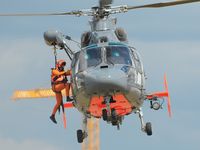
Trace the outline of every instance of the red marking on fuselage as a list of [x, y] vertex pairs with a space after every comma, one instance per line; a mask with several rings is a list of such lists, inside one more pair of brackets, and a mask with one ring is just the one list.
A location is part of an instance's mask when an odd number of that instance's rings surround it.
[[[132, 111], [133, 106], [130, 103], [125, 97], [123, 94], [115, 94], [117, 95], [113, 95], [113, 100], [117, 101], [115, 102], [110, 104], [110, 108], [113, 109], [113, 107], [116, 111], [117, 115], [122, 116], [126, 115], [131, 113]], [[103, 96], [93, 96], [91, 99], [90, 106], [88, 110], [92, 116], [97, 117], [98, 117], [98, 118], [102, 116], [102, 109], [106, 109], [106, 104], [102, 103], [104, 102]]]

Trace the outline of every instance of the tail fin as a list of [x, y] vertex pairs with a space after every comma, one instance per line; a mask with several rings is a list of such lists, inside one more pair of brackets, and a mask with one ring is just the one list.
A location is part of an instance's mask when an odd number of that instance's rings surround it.
[[168, 86], [166, 74], [164, 76], [164, 84], [165, 90], [167, 93], [167, 97], [166, 95], [167, 99], [167, 105], [169, 117], [173, 116], [172, 115], [171, 106], [170, 97], [168, 89]]
[[147, 95], [146, 99], [147, 97], [147, 99], [152, 101], [156, 99], [157, 101], [157, 98], [162, 98], [166, 97], [167, 101], [167, 106], [169, 117], [173, 116], [172, 115], [171, 106], [170, 97], [168, 89], [168, 86], [166, 74], [164, 76], [164, 85], [165, 91], [161, 92], [155, 92], [149, 95]]

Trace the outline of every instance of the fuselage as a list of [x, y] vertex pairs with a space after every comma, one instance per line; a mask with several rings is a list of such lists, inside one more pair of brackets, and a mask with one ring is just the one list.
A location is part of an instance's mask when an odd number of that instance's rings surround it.
[[[100, 107], [104, 107], [103, 102], [103, 98], [107, 96], [112, 96], [116, 100], [116, 104], [113, 104], [113, 107], [119, 107], [125, 110], [130, 110], [126, 113], [130, 113], [132, 109], [136, 108], [140, 108], [143, 103], [145, 93], [144, 88], [145, 80], [143, 68], [141, 61], [135, 49], [130, 47], [125, 44], [121, 43], [108, 42], [108, 43], [90, 45], [84, 48], [80, 51], [75, 54], [72, 63], [72, 84], [73, 94], [75, 97], [75, 104], [79, 111], [84, 112], [89, 112], [92, 116], [96, 117], [100, 117], [102, 108]], [[124, 99], [124, 101], [121, 100]]]

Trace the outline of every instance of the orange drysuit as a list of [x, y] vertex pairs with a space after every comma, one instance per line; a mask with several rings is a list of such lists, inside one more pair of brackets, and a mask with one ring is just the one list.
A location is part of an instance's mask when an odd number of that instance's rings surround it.
[[50, 117], [51, 120], [55, 123], [57, 123], [55, 119], [55, 115], [60, 106], [61, 106], [63, 98], [62, 95], [61, 91], [64, 89], [65, 89], [66, 95], [66, 97], [69, 97], [70, 84], [68, 83], [67, 82], [67, 76], [71, 75], [71, 70], [64, 71], [65, 61], [61, 60], [60, 59], [57, 63], [56, 68], [54, 69], [52, 69], [51, 79], [52, 89], [55, 93], [56, 99], [56, 104], [53, 109], [52, 114]]

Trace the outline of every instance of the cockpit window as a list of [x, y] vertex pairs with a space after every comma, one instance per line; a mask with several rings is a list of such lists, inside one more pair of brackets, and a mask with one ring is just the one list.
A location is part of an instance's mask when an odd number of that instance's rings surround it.
[[106, 51], [107, 63], [112, 64], [121, 64], [132, 65], [132, 63], [130, 55], [129, 50], [127, 47], [117, 46], [109, 46], [111, 47], [106, 47]]
[[102, 59], [101, 58], [101, 49], [99, 48], [93, 48], [91, 49], [87, 49], [85, 52], [85, 57], [84, 55], [85, 59], [86, 61], [87, 59], [87, 67], [96, 66], [101, 63]]

